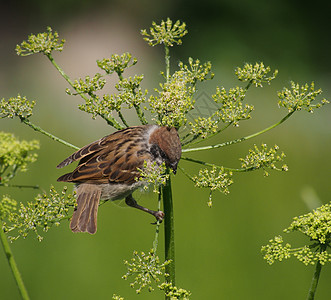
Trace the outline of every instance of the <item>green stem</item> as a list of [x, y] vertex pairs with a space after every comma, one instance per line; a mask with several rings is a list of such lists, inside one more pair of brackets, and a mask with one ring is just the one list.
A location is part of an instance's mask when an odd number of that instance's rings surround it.
[[[174, 225], [174, 214], [172, 194], [171, 183], [171, 179], [170, 175], [166, 183], [162, 188], [163, 204], [165, 216], [164, 219], [164, 225], [165, 247], [165, 260], [171, 261], [165, 268], [165, 273], [170, 276], [166, 276], [165, 281], [172, 284], [172, 286], [175, 286], [175, 245], [174, 232], [175, 234]], [[170, 77], [170, 62], [169, 47], [165, 45], [165, 53], [166, 75], [166, 81], [168, 84]], [[170, 296], [166, 296], [165, 299], [170, 300]], [[167, 173], [169, 174], [169, 169], [167, 169]]]
[[288, 119], [296, 110], [294, 110], [289, 113], [283, 118], [278, 122], [256, 133], [237, 139], [219, 144], [202, 147], [194, 148], [183, 149], [182, 152], [194, 152], [198, 151], [207, 150], [218, 148], [231, 145], [242, 142], [255, 137], [264, 133], [278, 126]]
[[171, 282], [174, 287], [175, 285], [175, 250], [174, 227], [174, 218], [173, 203], [171, 185], [171, 181], [170, 176], [165, 185], [162, 188], [163, 204], [165, 216], [164, 219], [164, 224], [165, 246], [165, 260], [172, 261], [166, 267], [165, 272], [170, 275], [166, 277], [166, 282]]
[[182, 160], [184, 160], [211, 167], [215, 167], [219, 169], [223, 168], [225, 170], [232, 172], [246, 172], [253, 171], [259, 168], [255, 167], [243, 168], [230, 168], [213, 164], [203, 161], [186, 157], [181, 157]]
[[[210, 138], [222, 132], [230, 126], [230, 125], [234, 123], [231, 121], [226, 125], [218, 130], [214, 133], [209, 134], [206, 138], [193, 142], [193, 141], [197, 139], [200, 135], [198, 135], [194, 136], [191, 140], [182, 144], [182, 147], [184, 147], [189, 144], [192, 145], [199, 143], [203, 141], [205, 141]], [[191, 135], [190, 132], [187, 136]]]
[[142, 124], [144, 125], [148, 124], [148, 122], [145, 117], [144, 114], [144, 113], [139, 105], [135, 104], [134, 103], [134, 107], [136, 111], [138, 117]]
[[[55, 61], [51, 54], [48, 54], [46, 55], [47, 57], [53, 65], [59, 72], [64, 79], [69, 83], [69, 85], [73, 87], [74, 85], [74, 84], [69, 77]], [[87, 97], [84, 95], [80, 95], [84, 98], [84, 96]]]
[[[155, 237], [153, 243], [153, 247], [154, 253], [156, 253], [158, 245], [159, 235], [160, 223], [159, 219], [156, 223]], [[162, 210], [161, 209], [161, 204], [162, 198], [161, 187], [159, 187], [158, 205], [158, 211]]]
[[22, 185], [10, 184], [6, 184], [0, 183], [0, 186], [8, 187], [17, 188], [28, 188], [35, 189], [39, 189], [41, 188], [37, 185]]
[[250, 80], [246, 86], [245, 88], [246, 92], [250, 87], [252, 84], [253, 80]]
[[61, 139], [46, 131], [39, 127], [40, 126], [35, 125], [28, 120], [30, 119], [25, 118], [21, 118], [21, 121], [25, 124], [29, 126], [34, 130], [39, 132], [56, 141], [63, 144], [76, 150], [77, 150], [81, 149]]
[[[322, 267], [322, 266], [319, 260], [318, 260], [316, 264], [315, 270], [313, 276], [311, 283], [311, 285], [308, 293], [307, 300], [314, 300], [317, 287], [321, 271]], [[320, 246], [320, 252], [322, 252], [326, 250], [326, 246], [325, 244]]]
[[169, 47], [167, 46], [165, 46], [165, 56], [166, 72], [166, 82], [169, 82], [170, 74], [170, 60]]
[[15, 280], [20, 293], [22, 299], [26, 300], [30, 299], [29, 297], [20, 273], [17, 266], [12, 252], [10, 247], [6, 236], [2, 228], [2, 222], [0, 219], [0, 237], [1, 241], [5, 254]]
[[194, 182], [194, 181], [193, 177], [186, 172], [184, 168], [182, 168], [179, 164], [178, 169], [180, 169], [187, 178], [193, 182]]
[[117, 111], [120, 118], [123, 123], [126, 127], [130, 127], [129, 126], [126, 121], [121, 111], [119, 110]]

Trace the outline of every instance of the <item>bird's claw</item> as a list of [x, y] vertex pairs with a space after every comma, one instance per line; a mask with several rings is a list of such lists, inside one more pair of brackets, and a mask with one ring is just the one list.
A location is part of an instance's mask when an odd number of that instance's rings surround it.
[[156, 221], [150, 224], [155, 225], [162, 223], [164, 216], [165, 215], [164, 212], [160, 211], [155, 211], [153, 214], [153, 215], [156, 219]]

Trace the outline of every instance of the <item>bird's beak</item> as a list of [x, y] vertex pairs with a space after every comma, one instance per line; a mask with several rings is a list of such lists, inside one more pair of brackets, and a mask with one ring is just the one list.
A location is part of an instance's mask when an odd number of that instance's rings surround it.
[[173, 172], [175, 175], [177, 171], [177, 167], [178, 163], [172, 163], [171, 166], [170, 166], [173, 171]]

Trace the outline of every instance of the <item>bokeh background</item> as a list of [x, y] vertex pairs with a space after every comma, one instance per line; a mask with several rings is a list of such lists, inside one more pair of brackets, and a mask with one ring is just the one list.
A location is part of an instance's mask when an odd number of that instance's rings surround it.
[[[81, 98], [67, 96], [64, 91], [67, 85], [44, 56], [37, 55], [24, 58], [16, 56], [14, 47], [31, 33], [44, 32], [49, 25], [68, 41], [63, 52], [54, 54], [56, 60], [73, 79], [98, 72], [95, 61], [116, 53], [131, 52], [138, 60], [138, 64], [128, 72], [145, 74], [144, 87], [153, 90], [162, 80], [159, 71], [164, 69], [163, 47], [150, 48], [142, 39], [139, 30], [168, 17], [187, 22], [189, 34], [183, 39], [183, 46], [171, 48], [171, 57], [174, 69], [179, 60], [186, 61], [189, 56], [213, 63], [214, 79], [199, 87], [199, 91], [211, 96], [217, 85], [229, 88], [238, 84], [234, 76], [235, 66], [262, 61], [280, 73], [270, 87], [249, 90], [247, 102], [256, 106], [252, 119], [212, 140], [215, 143], [237, 138], [260, 130], [280, 120], [287, 112], [278, 108], [276, 92], [289, 85], [291, 80], [301, 83], [314, 81], [324, 91], [323, 96], [330, 100], [331, 59], [330, 24], [330, 3], [319, 0], [313, 2], [297, 1], [172, 0], [168, 1], [100, 0], [19, 1], [1, 1], [0, 86], [0, 96], [7, 98], [21, 94], [37, 102], [31, 121], [58, 136], [78, 146], [82, 146], [113, 131], [101, 120], [93, 121], [89, 115], [76, 109]], [[238, 157], [243, 157], [254, 143], [277, 144], [287, 155], [286, 161], [289, 166], [288, 173], [273, 172], [266, 179], [261, 172], [238, 174], [228, 196], [215, 192], [213, 209], [207, 207], [208, 191], [196, 190], [180, 171], [173, 182], [175, 209], [177, 285], [192, 291], [192, 299], [301, 299], [306, 298], [314, 268], [305, 266], [294, 259], [268, 266], [260, 253], [260, 248], [289, 225], [293, 217], [307, 213], [312, 206], [330, 202], [330, 151], [331, 147], [330, 118], [331, 109], [329, 104], [313, 114], [298, 112], [285, 123], [274, 130], [253, 140], [227, 148], [197, 153], [190, 156], [231, 167], [239, 167]], [[32, 236], [16, 241], [12, 246], [18, 264], [32, 299], [111, 299], [114, 292], [128, 299], [162, 299], [161, 292], [137, 294], [121, 277], [126, 271], [122, 261], [130, 258], [133, 250], [146, 251], [152, 247], [154, 232], [150, 217], [125, 206], [107, 203], [99, 211], [97, 235], [72, 234], [66, 222], [48, 232], [41, 244]], [[20, 173], [12, 183], [38, 185], [45, 191], [53, 184], [60, 191], [63, 185], [55, 182], [57, 177], [69, 170], [58, 170], [54, 167], [72, 151], [13, 120], [0, 120], [0, 130], [12, 132], [21, 139], [39, 139], [41, 144], [38, 161], [30, 166], [28, 173]], [[0, 299], [20, 299], [4, 254], [0, 250]], [[327, 265], [322, 271], [316, 299], [330, 299], [331, 268]], [[37, 191], [2, 188], [0, 194], [10, 194], [17, 201], [30, 201]], [[136, 197], [143, 205], [156, 206], [155, 195], [137, 193]], [[298, 234], [284, 236], [294, 246], [301, 246], [307, 240]], [[194, 173], [196, 167], [182, 160], [181, 165]]]

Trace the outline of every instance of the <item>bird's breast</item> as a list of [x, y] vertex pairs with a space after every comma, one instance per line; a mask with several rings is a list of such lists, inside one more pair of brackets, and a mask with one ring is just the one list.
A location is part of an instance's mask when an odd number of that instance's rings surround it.
[[143, 182], [139, 181], [131, 184], [114, 183], [100, 184], [101, 190], [101, 200], [117, 200], [122, 199], [126, 197], [139, 187], [143, 185]]

